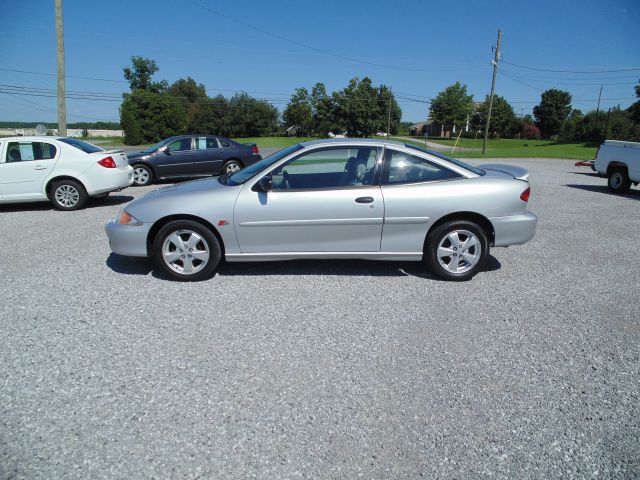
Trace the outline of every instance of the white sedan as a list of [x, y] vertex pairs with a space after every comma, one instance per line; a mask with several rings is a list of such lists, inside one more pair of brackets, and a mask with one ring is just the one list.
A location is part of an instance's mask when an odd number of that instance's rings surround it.
[[119, 150], [106, 151], [92, 144], [73, 138], [35, 137], [18, 137], [0, 138], [0, 203], [15, 203], [48, 200], [59, 210], [75, 210], [83, 207], [90, 197], [104, 198], [111, 192], [125, 188], [133, 182], [133, 169], [129, 166], [126, 154]]

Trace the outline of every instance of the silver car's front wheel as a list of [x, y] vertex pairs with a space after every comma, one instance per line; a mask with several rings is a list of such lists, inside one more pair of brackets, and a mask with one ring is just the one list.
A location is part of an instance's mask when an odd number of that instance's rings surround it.
[[432, 272], [441, 277], [450, 280], [468, 280], [481, 270], [489, 253], [489, 247], [486, 232], [478, 225], [469, 221], [460, 220], [449, 222], [439, 226], [429, 233], [425, 246], [425, 260]]
[[219, 241], [213, 233], [206, 227], [198, 222], [190, 220], [177, 220], [167, 224], [159, 231], [154, 241], [153, 253], [156, 264], [172, 277], [176, 279], [187, 281], [201, 280], [210, 276], [216, 269], [221, 259], [221, 250]]
[[162, 248], [163, 258], [168, 267], [180, 274], [194, 274], [203, 269], [209, 261], [210, 253], [210, 249], [205, 239], [195, 231], [183, 229], [175, 232], [168, 236], [164, 242]]

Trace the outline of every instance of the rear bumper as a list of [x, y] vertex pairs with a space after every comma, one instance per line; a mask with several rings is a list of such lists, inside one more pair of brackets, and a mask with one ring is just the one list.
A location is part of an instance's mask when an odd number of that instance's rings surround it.
[[489, 218], [494, 228], [495, 236], [494, 247], [524, 244], [534, 237], [538, 219], [536, 215], [530, 212], [525, 212], [524, 214], [512, 216]]
[[107, 169], [98, 176], [92, 176], [91, 180], [87, 186], [88, 195], [94, 195], [124, 189], [133, 183], [133, 169], [129, 166], [125, 169]]
[[111, 249], [114, 253], [126, 256], [144, 257], [148, 257], [147, 246], [147, 237], [152, 224], [147, 222], [137, 226], [131, 225], [121, 225], [116, 222], [116, 216], [105, 222], [105, 229]]

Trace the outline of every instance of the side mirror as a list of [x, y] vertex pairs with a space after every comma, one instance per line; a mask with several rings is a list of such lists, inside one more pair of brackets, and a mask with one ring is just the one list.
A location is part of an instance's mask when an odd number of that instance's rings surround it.
[[271, 191], [273, 187], [271, 175], [267, 175], [267, 176], [262, 177], [252, 188], [253, 191], [260, 192], [265, 192]]
[[162, 152], [168, 155], [170, 155], [171, 150], [169, 146], [170, 145], [165, 145], [159, 149], [159, 152]]

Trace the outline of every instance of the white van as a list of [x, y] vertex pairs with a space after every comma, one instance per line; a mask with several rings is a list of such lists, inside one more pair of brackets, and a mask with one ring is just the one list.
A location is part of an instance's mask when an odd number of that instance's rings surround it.
[[608, 186], [611, 191], [618, 193], [624, 193], [628, 191], [633, 183], [636, 187], [640, 182], [640, 143], [632, 142], [610, 140], [606, 140], [598, 149], [593, 165], [594, 170], [600, 175], [608, 177]]

